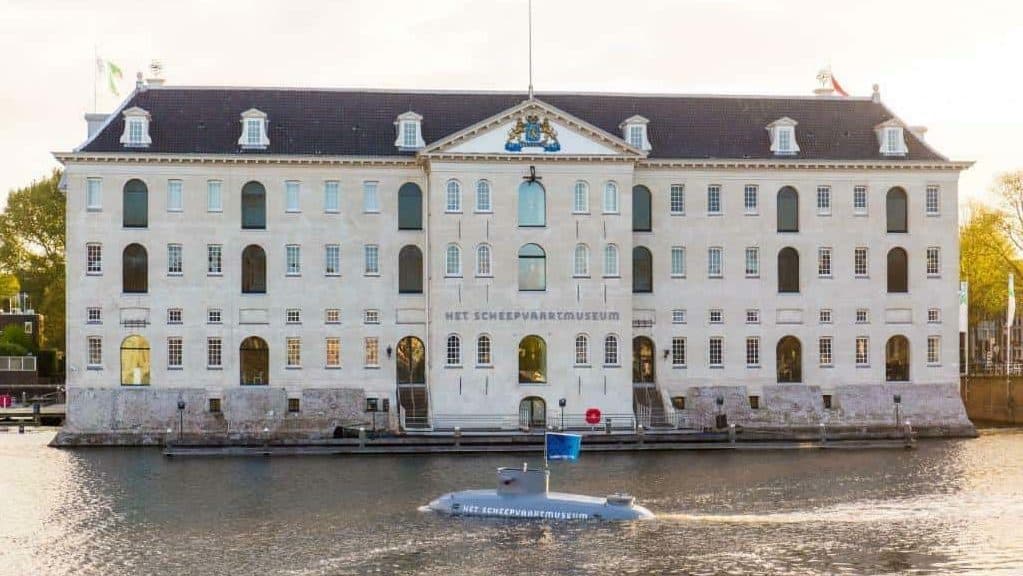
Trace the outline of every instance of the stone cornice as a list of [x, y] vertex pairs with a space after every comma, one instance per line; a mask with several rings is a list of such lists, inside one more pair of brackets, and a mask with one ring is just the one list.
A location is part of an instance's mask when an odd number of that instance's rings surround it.
[[289, 155], [255, 154], [222, 155], [216, 154], [166, 154], [120, 153], [58, 152], [53, 152], [54, 157], [63, 164], [75, 163], [164, 164], [214, 164], [315, 165], [402, 167], [416, 167], [420, 161], [414, 156], [405, 157], [397, 156], [388, 157]]
[[961, 171], [969, 168], [973, 165], [973, 161], [895, 161], [873, 160], [803, 160], [789, 159], [646, 159], [636, 161], [636, 167], [644, 169], [758, 169], [781, 170], [941, 170]]

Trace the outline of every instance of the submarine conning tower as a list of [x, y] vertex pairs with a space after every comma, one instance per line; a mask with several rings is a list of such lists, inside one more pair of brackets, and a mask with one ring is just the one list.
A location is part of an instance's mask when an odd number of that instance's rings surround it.
[[549, 489], [549, 471], [545, 469], [511, 468], [504, 467], [497, 470], [498, 479], [496, 493], [500, 495], [546, 494]]

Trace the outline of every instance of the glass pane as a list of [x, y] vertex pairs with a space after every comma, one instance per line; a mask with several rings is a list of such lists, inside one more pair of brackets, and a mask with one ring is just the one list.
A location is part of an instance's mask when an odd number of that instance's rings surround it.
[[147, 227], [148, 223], [148, 191], [146, 185], [139, 180], [131, 180], [125, 184], [123, 196], [123, 227]]
[[422, 254], [419, 248], [415, 246], [410, 245], [402, 248], [399, 254], [399, 293], [422, 293], [423, 289], [423, 265]]
[[905, 191], [901, 188], [893, 188], [888, 192], [886, 201], [887, 217], [887, 232], [892, 233], [904, 233], [908, 231], [907, 220], [907, 199]]
[[242, 293], [266, 293], [266, 258], [264, 250], [260, 247], [255, 245], [250, 245], [243, 251], [242, 258]]
[[545, 189], [537, 182], [523, 182], [519, 187], [518, 210], [518, 220], [519, 226], [546, 226], [546, 218]]
[[798, 222], [798, 195], [794, 188], [788, 187], [784, 187], [778, 192], [777, 207], [777, 232], [798, 232], [799, 227]]
[[801, 344], [797, 338], [790, 336], [786, 336], [780, 340], [777, 349], [777, 381], [781, 383], [792, 383], [801, 382]]
[[148, 260], [147, 253], [144, 247], [138, 244], [131, 244], [125, 248], [123, 253], [122, 270], [123, 292], [128, 293], [146, 293], [148, 290]]
[[523, 338], [519, 345], [519, 383], [546, 383], [546, 345], [542, 338], [532, 335]]
[[908, 291], [908, 265], [906, 252], [901, 248], [894, 248], [888, 252], [887, 261], [887, 285], [889, 293], [904, 293]]
[[909, 381], [909, 341], [903, 336], [894, 336], [888, 340], [886, 347], [886, 381]]
[[798, 252], [794, 249], [790, 247], [786, 247], [779, 252], [778, 259], [778, 291], [785, 293], [799, 292], [799, 259]]
[[422, 194], [420, 189], [416, 184], [410, 183], [406, 183], [399, 190], [399, 204], [398, 208], [399, 230], [417, 230], [422, 229]]
[[652, 255], [648, 249], [640, 246], [633, 249], [633, 292], [640, 293], [645, 293], [652, 292], [652, 279], [653, 275], [652, 266]]
[[649, 231], [652, 229], [651, 196], [649, 189], [644, 186], [635, 186], [633, 189], [633, 231]]
[[257, 182], [250, 182], [243, 187], [242, 194], [242, 228], [247, 229], [266, 229], [266, 209], [265, 198], [266, 194], [263, 185]]
[[425, 347], [420, 339], [413, 337], [405, 337], [398, 344], [396, 352], [396, 371], [398, 384], [418, 384], [425, 383]]
[[121, 348], [121, 385], [150, 385], [150, 349], [147, 341], [142, 336], [129, 336], [123, 342]]
[[650, 383], [655, 382], [654, 347], [652, 342], [649, 338], [643, 337], [638, 337], [633, 340], [633, 383]]
[[269, 385], [269, 351], [267, 343], [263, 339], [256, 337], [249, 337], [244, 340], [240, 347], [240, 385]]

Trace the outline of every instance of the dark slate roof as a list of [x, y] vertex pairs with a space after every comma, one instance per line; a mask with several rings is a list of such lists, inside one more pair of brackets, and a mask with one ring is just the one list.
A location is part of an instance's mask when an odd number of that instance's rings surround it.
[[[374, 91], [344, 90], [159, 87], [144, 89], [132, 95], [122, 109], [138, 106], [150, 112], [152, 146], [141, 150], [126, 149], [118, 142], [123, 130], [123, 118], [119, 113], [82, 151], [196, 154], [253, 154], [391, 156], [409, 155], [396, 151], [394, 121], [399, 114], [411, 110], [423, 115], [423, 136], [428, 145], [524, 101], [526, 93]], [[797, 121], [798, 158], [825, 160], [882, 160], [873, 127], [894, 117], [884, 105], [864, 98], [808, 97], [628, 95], [585, 93], [538, 93], [535, 97], [617, 136], [622, 120], [637, 114], [649, 119], [650, 158], [707, 159], [772, 159], [766, 125], [787, 116]], [[270, 146], [264, 151], [242, 150], [237, 143], [240, 133], [240, 113], [254, 107], [268, 114]], [[945, 161], [907, 130], [908, 160]]]

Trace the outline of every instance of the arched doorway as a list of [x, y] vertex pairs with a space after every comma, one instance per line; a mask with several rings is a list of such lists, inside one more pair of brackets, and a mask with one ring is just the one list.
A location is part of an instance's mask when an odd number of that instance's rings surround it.
[[269, 350], [267, 342], [259, 337], [251, 336], [242, 341], [240, 348], [240, 384], [244, 386], [251, 385], [269, 385]]
[[421, 251], [417, 245], [406, 245], [399, 252], [399, 294], [421, 294], [423, 291], [423, 256]]
[[396, 380], [397, 384], [399, 409], [404, 412], [404, 424], [406, 428], [422, 428], [428, 426], [428, 397], [426, 387], [426, 361], [425, 346], [422, 340], [414, 336], [407, 336], [399, 340], [395, 353], [396, 363]]
[[121, 376], [121, 385], [128, 386], [145, 386], [150, 384], [151, 365], [150, 358], [150, 347], [147, 340], [143, 336], [137, 335], [132, 335], [125, 338], [122, 342], [120, 350]]
[[539, 335], [528, 335], [519, 342], [518, 355], [519, 383], [534, 384], [546, 383], [547, 351], [545, 342]]
[[909, 341], [905, 336], [899, 335], [890, 337], [886, 344], [886, 357], [885, 361], [886, 373], [886, 381], [893, 382], [906, 382], [910, 380], [910, 354]]
[[633, 373], [633, 404], [634, 412], [639, 422], [645, 426], [662, 426], [667, 424], [665, 411], [662, 399], [656, 384], [656, 351], [653, 341], [645, 336], [638, 336], [633, 339], [632, 357]]
[[800, 291], [799, 272], [799, 255], [795, 248], [789, 247], [785, 247], [779, 251], [777, 259], [778, 285], [778, 293], [797, 293]]
[[643, 336], [634, 337], [633, 344], [633, 383], [655, 383], [655, 351], [653, 343], [650, 338]]
[[801, 373], [802, 355], [801, 357], [801, 343], [795, 336], [785, 336], [778, 342], [776, 350], [776, 361], [777, 383], [798, 383], [802, 382]]
[[122, 292], [127, 293], [148, 293], [148, 257], [146, 248], [136, 242], [125, 247], [122, 256]]
[[263, 248], [255, 244], [247, 246], [243, 251], [242, 256], [242, 293], [254, 293], [259, 294], [266, 293], [266, 254]]
[[546, 403], [542, 398], [534, 396], [524, 398], [520, 401], [519, 410], [519, 427], [526, 430], [537, 428], [542, 429], [546, 429]]
[[900, 247], [895, 247], [890, 249], [887, 255], [887, 291], [890, 293], [904, 293], [908, 292], [908, 257], [906, 251]]

